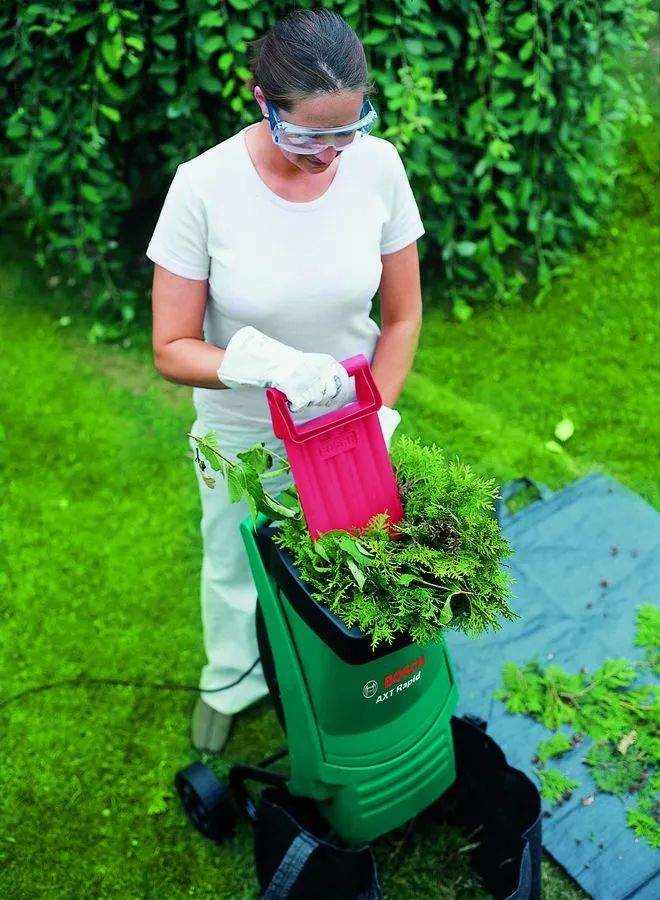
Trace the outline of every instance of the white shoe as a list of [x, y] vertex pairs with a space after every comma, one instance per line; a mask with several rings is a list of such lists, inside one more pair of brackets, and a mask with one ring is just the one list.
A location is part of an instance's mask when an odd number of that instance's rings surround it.
[[196, 750], [216, 753], [221, 752], [227, 741], [234, 716], [221, 713], [210, 706], [199, 695], [194, 708], [192, 717], [191, 738], [192, 743]]

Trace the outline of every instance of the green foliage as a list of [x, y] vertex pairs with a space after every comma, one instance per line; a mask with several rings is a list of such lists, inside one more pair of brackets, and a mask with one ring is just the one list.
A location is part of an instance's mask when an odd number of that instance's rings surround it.
[[635, 640], [635, 644], [645, 649], [645, 663], [655, 675], [660, 676], [660, 607], [650, 604], [644, 604], [637, 610], [637, 630]]
[[[323, 5], [342, 13], [363, 40], [377, 91], [374, 100], [381, 116], [375, 133], [394, 142], [403, 155], [427, 231], [419, 253], [437, 263], [456, 317], [466, 322], [473, 303], [490, 299], [515, 300], [527, 280], [535, 282], [539, 303], [580, 236], [594, 233], [622, 166], [617, 155], [625, 120], [648, 121], [636, 74], [625, 71], [626, 57], [643, 50], [651, 16], [648, 0], [611, 0], [599, 5], [587, 0], [516, 0], [510, 3], [467, 0], [384, 0], [375, 6], [351, 0], [326, 0]], [[292, 8], [285, 0], [184, 0], [68, 1], [57, 5], [11, 0], [0, 7], [0, 112], [4, 127], [0, 148], [0, 164], [15, 211], [26, 217], [26, 228], [40, 267], [65, 268], [70, 286], [95, 310], [106, 309], [110, 320], [95, 327], [94, 341], [116, 340], [124, 334], [147, 292], [149, 272], [143, 253], [155, 215], [177, 164], [212, 146], [258, 116], [248, 87], [248, 44]], [[144, 263], [144, 274], [136, 278], [137, 262]]]
[[[597, 785], [602, 791], [620, 795], [637, 790], [645, 783], [648, 760], [640, 750], [620, 742], [620, 746], [625, 747], [625, 752], [621, 752], [615, 743], [608, 741], [601, 741], [592, 745], [584, 759], [585, 763], [591, 767], [591, 773]], [[629, 739], [634, 741], [635, 732], [632, 732]]]
[[[584, 669], [571, 676], [556, 665], [543, 669], [535, 660], [521, 666], [508, 662], [503, 671], [503, 687], [494, 695], [504, 701], [509, 712], [528, 714], [551, 729], [567, 723], [575, 729], [572, 738], [561, 732], [539, 745], [536, 756], [541, 763], [570, 750], [587, 735], [594, 741], [584, 759], [599, 790], [619, 795], [641, 791], [637, 807], [628, 813], [628, 825], [655, 846], [660, 838], [660, 807], [648, 788], [649, 783], [657, 784], [657, 768], [660, 755], [660, 738], [657, 725], [660, 712], [660, 692], [657, 685], [633, 686], [637, 673], [636, 668], [625, 659], [608, 659], [591, 675]], [[569, 784], [559, 772], [539, 768], [537, 772], [544, 796], [552, 803], [559, 802], [577, 783]], [[648, 615], [638, 616], [639, 629], [636, 643], [647, 639]]]
[[208, 487], [214, 488], [215, 479], [206, 472], [207, 465], [199, 458], [200, 451], [213, 470], [220, 473], [227, 483], [230, 502], [245, 500], [254, 521], [259, 513], [272, 517], [285, 518], [300, 514], [300, 508], [295, 488], [288, 488], [279, 495], [279, 499], [274, 497], [266, 491], [261, 478], [275, 477], [290, 470], [286, 459], [279, 458], [285, 464], [278, 469], [273, 469], [273, 453], [267, 450], [263, 443], [237, 454], [238, 461], [234, 462], [224, 456], [220, 450], [216, 433], [210, 430], [203, 438], [189, 434], [197, 442], [196, 462]]
[[544, 764], [550, 759], [562, 755], [574, 746], [573, 742], [562, 732], [558, 732], [549, 739], [540, 743], [536, 754], [540, 762]]
[[374, 517], [368, 527], [351, 536], [344, 532], [328, 532], [313, 542], [302, 518], [296, 516], [282, 523], [274, 541], [288, 551], [319, 602], [325, 603], [349, 626], [357, 625], [372, 637], [373, 647], [383, 640], [391, 642], [398, 632], [408, 631], [416, 642], [432, 641], [444, 626], [475, 636], [501, 627], [501, 621], [518, 618], [509, 607], [510, 577], [499, 565], [512, 551], [491, 511], [495, 489], [493, 480], [478, 475], [458, 459], [447, 461], [437, 445], [425, 446], [403, 434], [393, 446], [392, 456], [406, 517], [396, 527], [397, 537], [391, 538], [384, 514]]
[[542, 796], [546, 799], [553, 805], [558, 805], [571, 797], [573, 789], [579, 786], [579, 782], [566, 776], [557, 769], [540, 769], [536, 771], [539, 778]]
[[660, 848], [660, 774], [656, 773], [639, 793], [637, 803], [633, 808], [627, 810], [627, 822], [637, 835], [645, 839], [655, 848]]
[[341, 530], [327, 532], [315, 541], [311, 539], [293, 483], [275, 498], [265, 490], [262, 480], [289, 471], [287, 459], [277, 457], [281, 467], [273, 471], [273, 454], [262, 443], [238, 454], [236, 463], [223, 456], [214, 432], [201, 437], [190, 435], [197, 443], [196, 461], [209, 488], [216, 483], [199, 454], [226, 479], [231, 502], [245, 500], [255, 521], [259, 511], [280, 526], [274, 537], [275, 543], [289, 551], [304, 580], [312, 587], [315, 598], [336, 613], [350, 627], [356, 625], [372, 637], [373, 647], [383, 640], [391, 642], [398, 632], [409, 632], [416, 642], [423, 643], [436, 638], [441, 627], [451, 627], [475, 636], [501, 627], [501, 620], [518, 618], [508, 606], [510, 577], [500, 568], [500, 561], [513, 553], [492, 513], [494, 481], [478, 475], [457, 459], [447, 462], [438, 446], [427, 447], [403, 435], [396, 444], [393, 453], [395, 471], [405, 510], [405, 519], [396, 525], [396, 537], [391, 536], [386, 513], [374, 516], [367, 527], [351, 533]]

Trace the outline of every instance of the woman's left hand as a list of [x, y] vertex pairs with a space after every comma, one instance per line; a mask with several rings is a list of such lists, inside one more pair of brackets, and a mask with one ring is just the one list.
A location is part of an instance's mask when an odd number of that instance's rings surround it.
[[378, 411], [378, 416], [385, 441], [387, 449], [389, 450], [393, 434], [401, 421], [401, 417], [398, 411], [392, 408], [386, 406], [382, 406]]

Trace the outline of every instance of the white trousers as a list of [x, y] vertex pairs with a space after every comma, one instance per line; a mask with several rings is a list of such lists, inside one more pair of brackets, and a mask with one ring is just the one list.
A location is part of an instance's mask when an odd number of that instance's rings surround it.
[[[203, 481], [198, 465], [194, 462], [199, 487], [202, 513], [201, 530], [203, 549], [200, 597], [204, 644], [207, 660], [202, 669], [199, 686], [205, 703], [226, 714], [236, 713], [266, 695], [268, 691], [260, 662], [235, 685], [225, 690], [216, 690], [237, 681], [252, 666], [259, 655], [256, 638], [255, 622], [256, 590], [239, 528], [240, 522], [250, 514], [246, 502], [230, 503], [225, 479], [208, 466], [205, 473], [215, 477], [215, 487], [209, 488]], [[236, 454], [263, 440], [267, 448], [286, 456], [283, 444], [273, 435], [271, 426], [249, 428], [198, 416], [190, 430], [192, 434], [201, 437], [211, 430], [216, 432], [221, 452], [231, 460], [236, 460]], [[276, 495], [292, 482], [290, 476], [285, 475], [265, 482], [268, 492]], [[194, 460], [196, 442], [189, 438]]]

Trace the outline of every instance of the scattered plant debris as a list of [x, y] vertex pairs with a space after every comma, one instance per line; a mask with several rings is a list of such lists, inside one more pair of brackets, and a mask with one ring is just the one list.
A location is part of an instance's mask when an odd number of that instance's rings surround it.
[[580, 744], [587, 735], [593, 741], [583, 759], [598, 789], [579, 800], [582, 806], [593, 804], [598, 791], [623, 796], [636, 796], [636, 804], [627, 810], [627, 825], [654, 847], [660, 847], [660, 775], [657, 770], [660, 753], [660, 690], [657, 684], [640, 684], [637, 680], [640, 673], [649, 669], [657, 675], [660, 668], [660, 608], [646, 603], [637, 610], [635, 644], [645, 648], [646, 659], [636, 665], [624, 659], [607, 659], [592, 675], [583, 667], [575, 674], [569, 674], [557, 666], [542, 667], [535, 659], [521, 666], [506, 662], [503, 672], [503, 686], [494, 695], [504, 701], [509, 712], [529, 715], [554, 731], [565, 725], [575, 730], [572, 736], [560, 730], [550, 738], [540, 743], [534, 758], [543, 796], [554, 805], [569, 798], [577, 783], [557, 770], [543, 767], [551, 758], [562, 756]]

